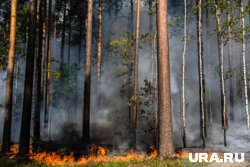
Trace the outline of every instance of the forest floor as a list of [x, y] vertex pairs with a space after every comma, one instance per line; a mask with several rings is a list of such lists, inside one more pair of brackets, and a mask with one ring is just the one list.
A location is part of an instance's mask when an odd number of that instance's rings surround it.
[[[115, 162], [109, 161], [111, 162], [95, 163], [91, 163], [84, 165], [80, 165], [79, 167], [105, 167], [204, 167], [208, 165], [204, 163], [191, 163], [186, 160], [181, 159], [177, 158], [164, 160], [160, 160], [159, 158], [156, 158], [152, 160], [145, 160], [121, 162]], [[10, 159], [7, 157], [0, 156], [0, 167], [49, 167], [51, 166], [45, 164], [34, 162], [36, 161], [29, 160], [23, 161], [13, 158], [15, 159]], [[61, 166], [55, 166], [58, 167], [71, 167], [68, 165], [63, 165]]]
[[[250, 163], [246, 162], [242, 163], [191, 163], [186, 159], [175, 158], [173, 159], [160, 160], [159, 158], [156, 158], [152, 160], [145, 160], [121, 162], [115, 162], [109, 161], [111, 162], [95, 163], [90, 163], [85, 165], [81, 165], [78, 167], [130, 167], [249, 167]], [[0, 167], [51, 167], [51, 166], [33, 161], [34, 160], [27, 160], [9, 159], [8, 157], [0, 156]], [[54, 166], [57, 167], [72, 167], [68, 165], [63, 165], [61, 166]]]

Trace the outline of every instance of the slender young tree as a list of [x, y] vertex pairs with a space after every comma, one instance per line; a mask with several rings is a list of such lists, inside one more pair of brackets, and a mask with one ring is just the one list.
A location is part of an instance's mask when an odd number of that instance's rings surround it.
[[185, 59], [186, 55], [187, 39], [187, 0], [184, 0], [184, 44], [183, 48], [182, 63], [182, 108], [182, 134], [183, 146], [185, 149], [186, 145], [186, 107], [185, 90], [185, 68], [186, 64]]
[[[131, 98], [133, 93], [132, 90], [132, 83], [133, 67], [132, 69], [133, 63], [133, 49], [135, 48], [131, 47], [130, 56], [130, 65], [128, 79], [129, 87], [128, 94], [129, 100], [132, 104]], [[134, 32], [134, 1], [132, 0], [130, 0], [130, 34], [133, 34]], [[132, 120], [132, 107], [130, 104], [128, 108], [129, 116], [129, 129], [132, 130], [132, 126], [131, 122], [132, 124], [131, 118]], [[131, 35], [130, 37], [130, 41], [132, 39]], [[133, 44], [134, 46], [134, 43]]]
[[244, 106], [246, 119], [247, 125], [248, 130], [250, 127], [249, 112], [248, 105], [248, 91], [247, 78], [246, 55], [246, 36], [245, 38], [246, 32], [245, 27], [244, 10], [243, 2], [244, 1], [240, 0], [240, 24], [242, 31], [242, 35], [241, 33], [242, 38], [241, 41], [242, 49], [242, 53], [243, 71], [243, 81], [244, 99]]
[[21, 128], [20, 136], [19, 149], [19, 155], [25, 156], [29, 153], [30, 135], [31, 112], [32, 108], [32, 100], [33, 82], [34, 62], [35, 48], [36, 30], [36, 17], [37, 9], [36, 11], [37, 1], [35, 0], [31, 0], [29, 1], [30, 5], [29, 28], [28, 36], [27, 53], [26, 63], [25, 80], [24, 86], [23, 107], [22, 113]]
[[220, 0], [215, 0], [216, 15], [217, 33], [218, 49], [219, 57], [220, 75], [220, 79], [221, 97], [221, 110], [222, 120], [222, 124], [224, 131], [224, 146], [227, 146], [226, 141], [227, 123], [227, 111], [226, 96], [225, 85], [224, 68], [224, 51], [223, 38], [221, 24], [221, 13], [220, 4]]
[[97, 59], [98, 59], [97, 62], [97, 96], [96, 101], [97, 99], [97, 104], [95, 105], [97, 105], [96, 109], [98, 112], [100, 105], [100, 86], [101, 82], [100, 84], [101, 74], [101, 69], [102, 53], [102, 15], [103, 9], [102, 0], [99, 0], [98, 13], [98, 44]]
[[67, 7], [66, 9], [67, 5], [67, 0], [64, 0], [64, 7], [63, 18], [62, 33], [61, 49], [60, 64], [60, 69], [61, 73], [63, 71], [64, 57], [65, 40], [66, 26], [66, 17]]
[[[232, 43], [231, 26], [231, 9], [230, 4], [231, 6], [230, 0], [227, 0], [227, 21], [228, 37], [228, 61], [229, 69], [232, 70], [232, 62], [233, 58], [232, 51]], [[234, 121], [234, 104], [236, 99], [235, 98], [236, 95], [233, 93], [235, 93], [233, 84], [233, 79], [235, 78], [230, 78], [229, 83], [229, 90], [230, 96], [229, 98], [231, 106], [229, 107], [231, 108], [230, 111], [230, 120]]]
[[46, 40], [46, 18], [47, 4], [47, 0], [41, 0], [43, 1], [42, 4], [43, 4], [42, 13], [43, 18], [41, 19], [43, 20], [42, 27], [43, 36], [42, 37], [42, 52], [41, 65], [42, 69], [41, 82], [41, 102], [42, 106], [41, 107], [41, 111], [44, 112], [44, 92], [46, 76], [45, 69], [45, 56]]
[[97, 58], [98, 56], [97, 65], [97, 74], [98, 82], [100, 82], [101, 74], [101, 67], [102, 51], [102, 14], [103, 10], [102, 7], [103, 9], [102, 4], [102, 0], [99, 0], [98, 13], [98, 53]]
[[41, 99], [42, 87], [41, 89], [42, 81], [41, 83], [42, 75], [42, 66], [41, 61], [42, 63], [43, 45], [43, 4], [43, 0], [38, 0], [37, 9], [38, 7], [37, 20], [38, 24], [37, 25], [38, 32], [37, 35], [38, 41], [37, 39], [38, 45], [38, 49], [36, 55], [36, 61], [35, 80], [35, 109], [33, 123], [34, 124], [33, 131], [33, 147], [35, 151], [36, 149], [37, 143], [39, 142], [40, 138], [40, 112], [42, 104]]
[[85, 68], [85, 72], [84, 91], [84, 99], [83, 118], [83, 134], [82, 132], [83, 142], [84, 144], [88, 144], [90, 141], [90, 99], [91, 81], [91, 64], [92, 46], [92, 26], [93, 8], [93, 0], [88, 0], [88, 7], [87, 18], [86, 25], [87, 23], [86, 30], [86, 49]]
[[46, 71], [46, 80], [45, 97], [45, 114], [44, 118], [45, 126], [48, 124], [49, 116], [50, 97], [50, 91], [51, 69], [51, 41], [52, 23], [52, 0], [49, 0], [48, 15], [48, 23], [47, 40], [47, 52]]
[[[151, 63], [151, 82], [154, 87], [157, 87], [156, 78], [157, 73], [155, 49], [156, 33], [154, 33], [154, 28], [153, 21], [154, 21], [153, 17], [154, 15], [152, 11], [153, 9], [153, 0], [149, 0], [149, 5], [150, 17], [149, 21], [150, 27], [149, 25], [150, 39], [150, 45]], [[155, 101], [152, 105], [153, 113], [153, 126], [154, 130], [153, 135], [153, 139], [155, 148], [157, 148], [159, 143], [158, 142], [158, 125], [157, 116], [158, 118], [157, 110], [157, 106]], [[153, 99], [156, 99], [157, 97], [157, 91], [153, 92]]]
[[11, 141], [11, 127], [12, 113], [13, 89], [14, 69], [15, 46], [16, 38], [16, 28], [17, 8], [17, 0], [11, 0], [11, 4], [10, 31], [9, 45], [8, 60], [7, 74], [6, 83], [6, 87], [5, 104], [5, 108], [4, 127], [3, 133], [2, 148], [2, 153], [6, 153], [10, 151]]
[[199, 82], [199, 88], [200, 106], [200, 126], [201, 136], [203, 144], [203, 147], [205, 147], [206, 128], [206, 121], [205, 102], [205, 85], [204, 66], [204, 62], [203, 50], [202, 31], [202, 4], [201, 0], [196, 0], [197, 12], [197, 35], [198, 41], [197, 39], [198, 51], [198, 64]]
[[157, 48], [158, 55], [158, 59], [157, 63], [158, 69], [158, 99], [159, 121], [159, 155], [161, 158], [165, 158], [169, 156], [173, 156], [174, 152], [173, 140], [172, 131], [172, 124], [171, 105], [170, 72], [169, 50], [168, 33], [168, 0], [158, 0], [157, 9], [157, 30], [158, 34], [157, 41], [158, 50]]
[[70, 62], [71, 52], [71, 29], [72, 25], [71, 27], [72, 21], [72, 0], [69, 0], [69, 7], [70, 5], [69, 14], [69, 23], [68, 38], [68, 68], [70, 66]]
[[150, 41], [150, 45], [149, 43], [150, 49], [151, 65], [151, 81], [153, 84], [154, 80], [154, 66], [155, 68], [154, 62], [155, 64], [154, 57], [154, 37], [153, 39], [154, 33], [153, 17], [152, 8], [153, 10], [153, 0], [149, 0], [149, 25]]
[[[206, 14], [206, 42], [207, 40], [206, 44], [207, 48], [208, 64], [208, 75], [210, 79], [212, 77], [211, 62], [211, 52], [210, 41], [210, 37], [209, 33], [210, 29], [209, 14], [210, 0], [206, 0], [206, 12], [205, 10]], [[208, 112], [207, 112], [209, 117], [209, 121], [211, 125], [212, 124], [213, 118], [212, 113], [211, 96], [211, 87], [212, 86], [208, 85]]]
[[132, 135], [132, 149], [135, 149], [136, 147], [136, 133], [137, 119], [138, 101], [139, 96], [138, 93], [138, 69], [139, 51], [139, 47], [140, 29], [140, 15], [141, 1], [139, 0], [137, 0], [137, 7], [136, 24], [136, 36], [134, 58], [134, 76], [133, 91], [132, 108], [132, 117], [131, 121]]

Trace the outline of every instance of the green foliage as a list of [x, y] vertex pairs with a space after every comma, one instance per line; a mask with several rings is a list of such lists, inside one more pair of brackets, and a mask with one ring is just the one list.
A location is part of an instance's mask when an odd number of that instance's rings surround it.
[[128, 61], [130, 58], [131, 49], [133, 48], [134, 40], [134, 36], [128, 32], [126, 33], [125, 34], [125, 35], [118, 39], [113, 39], [110, 43], [111, 52], [113, 52], [115, 54], [120, 56], [123, 60]]
[[170, 31], [169, 35], [170, 35], [169, 39], [170, 38], [173, 36], [176, 36], [182, 34], [183, 32], [183, 17], [180, 15], [176, 15], [172, 17], [171, 18], [171, 19], [169, 23]]
[[[230, 12], [231, 20], [229, 21], [226, 19], [222, 19], [221, 22], [221, 35], [222, 35], [224, 39], [224, 43], [225, 43], [229, 40], [229, 36], [228, 27], [232, 28], [231, 29], [231, 40], [233, 40], [239, 43], [241, 43], [243, 38], [242, 37], [242, 32], [245, 31], [245, 36], [247, 40], [250, 36], [250, 26], [246, 24], [244, 29], [240, 26], [240, 22], [241, 18], [238, 14], [240, 11], [239, 1], [234, 0], [233, 3], [232, 1], [229, 7], [226, 0], [219, 0], [221, 1], [216, 1], [217, 3], [218, 8], [221, 10], [221, 14], [225, 13]], [[209, 10], [212, 15], [213, 15], [213, 19], [215, 19], [215, 14], [216, 10], [215, 5], [215, 1], [213, 0], [209, 0], [206, 5], [209, 7]], [[248, 15], [250, 14], [250, 10], [249, 6], [245, 7], [244, 6], [243, 18], [244, 16], [244, 15]], [[216, 28], [212, 34], [213, 35], [217, 35], [218, 33], [217, 29]]]
[[[130, 74], [132, 70], [132, 63], [131, 61], [133, 56], [133, 52], [134, 39], [134, 35], [127, 32], [121, 37], [117, 39], [113, 39], [109, 44], [109, 49], [111, 53], [115, 56], [119, 56], [122, 60], [121, 66], [120, 70], [116, 71], [116, 77], [120, 78], [121, 77], [128, 77]], [[127, 90], [131, 89], [130, 88], [130, 83], [127, 82], [123, 84], [121, 88], [121, 94], [124, 95], [126, 94]]]
[[55, 70], [51, 72], [52, 77], [54, 80], [58, 80], [58, 79], [62, 78], [62, 72], [59, 70]]
[[229, 79], [234, 75], [235, 71], [235, 70], [230, 68], [230, 69], [227, 70], [224, 75], [225, 79], [225, 80]]
[[[6, 70], [8, 57], [9, 38], [10, 18], [10, 1], [2, 1], [4, 2], [0, 2], [0, 40], [0, 71], [5, 70]], [[17, 15], [17, 25], [16, 30], [17, 28], [16, 41], [15, 50], [16, 56], [24, 57], [25, 43], [26, 43], [27, 33], [28, 20], [29, 8], [28, 3], [23, 1], [24, 0], [20, 0], [18, 4]]]
[[[148, 5], [148, 9], [147, 13], [150, 17], [151, 16], [156, 14], [157, 0], [143, 0], [144, 3]], [[150, 7], [150, 1], [152, 3]]]
[[68, 66], [66, 64], [62, 66], [65, 68], [62, 71], [58, 70], [54, 70], [51, 72], [52, 76], [53, 86], [52, 98], [58, 100], [53, 100], [53, 106], [57, 106], [59, 101], [58, 99], [60, 99], [63, 105], [69, 109], [75, 102], [74, 100], [68, 100], [73, 98], [74, 97], [76, 89], [75, 90], [76, 86], [74, 83], [76, 82], [76, 74], [80, 69], [80, 67], [79, 67], [75, 64]]
[[[153, 120], [154, 111], [155, 112], [156, 112], [155, 108], [157, 101], [157, 96], [155, 96], [157, 93], [157, 89], [154, 85], [155, 80], [153, 82], [145, 78], [143, 87], [141, 87], [140, 95], [140, 99], [139, 106], [140, 104], [141, 119], [146, 122], [144, 123], [147, 125], [144, 132], [146, 133], [150, 133], [152, 136], [155, 130], [154, 123], [149, 121], [149, 120]], [[151, 117], [152, 119], [150, 119]]]

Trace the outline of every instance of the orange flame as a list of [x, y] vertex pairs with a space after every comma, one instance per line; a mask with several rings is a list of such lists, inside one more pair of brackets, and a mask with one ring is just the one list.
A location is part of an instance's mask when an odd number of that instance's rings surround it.
[[[72, 152], [67, 155], [62, 155], [56, 152], [48, 152], [50, 153], [44, 152], [38, 153], [34, 153], [31, 151], [29, 155], [30, 159], [42, 164], [46, 164], [52, 166], [62, 166], [67, 165], [72, 166], [81, 165], [85, 165], [91, 162], [92, 163], [97, 163], [113, 161], [114, 162], [124, 162], [134, 160], [149, 160], [155, 158], [157, 155], [157, 151], [152, 147], [151, 146], [152, 152], [149, 156], [145, 156], [147, 155], [141, 153], [141, 154], [133, 152], [128, 153], [127, 155], [121, 156], [114, 156], [108, 155], [108, 151], [105, 147], [101, 147], [91, 146], [90, 153], [88, 156], [83, 156], [77, 159], [76, 158]], [[11, 148], [10, 159], [14, 158], [17, 155], [18, 151], [18, 146], [14, 144]], [[32, 146], [30, 146], [30, 151], [31, 149], [32, 151]]]

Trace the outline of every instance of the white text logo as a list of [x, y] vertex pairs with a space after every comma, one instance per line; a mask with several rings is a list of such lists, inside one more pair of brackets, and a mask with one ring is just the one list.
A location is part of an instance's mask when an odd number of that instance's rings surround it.
[[189, 161], [192, 162], [244, 162], [245, 156], [244, 158], [244, 153], [224, 153], [220, 155], [219, 157], [217, 153], [210, 153], [212, 154], [204, 153], [194, 153], [194, 156], [193, 153], [189, 153]]

